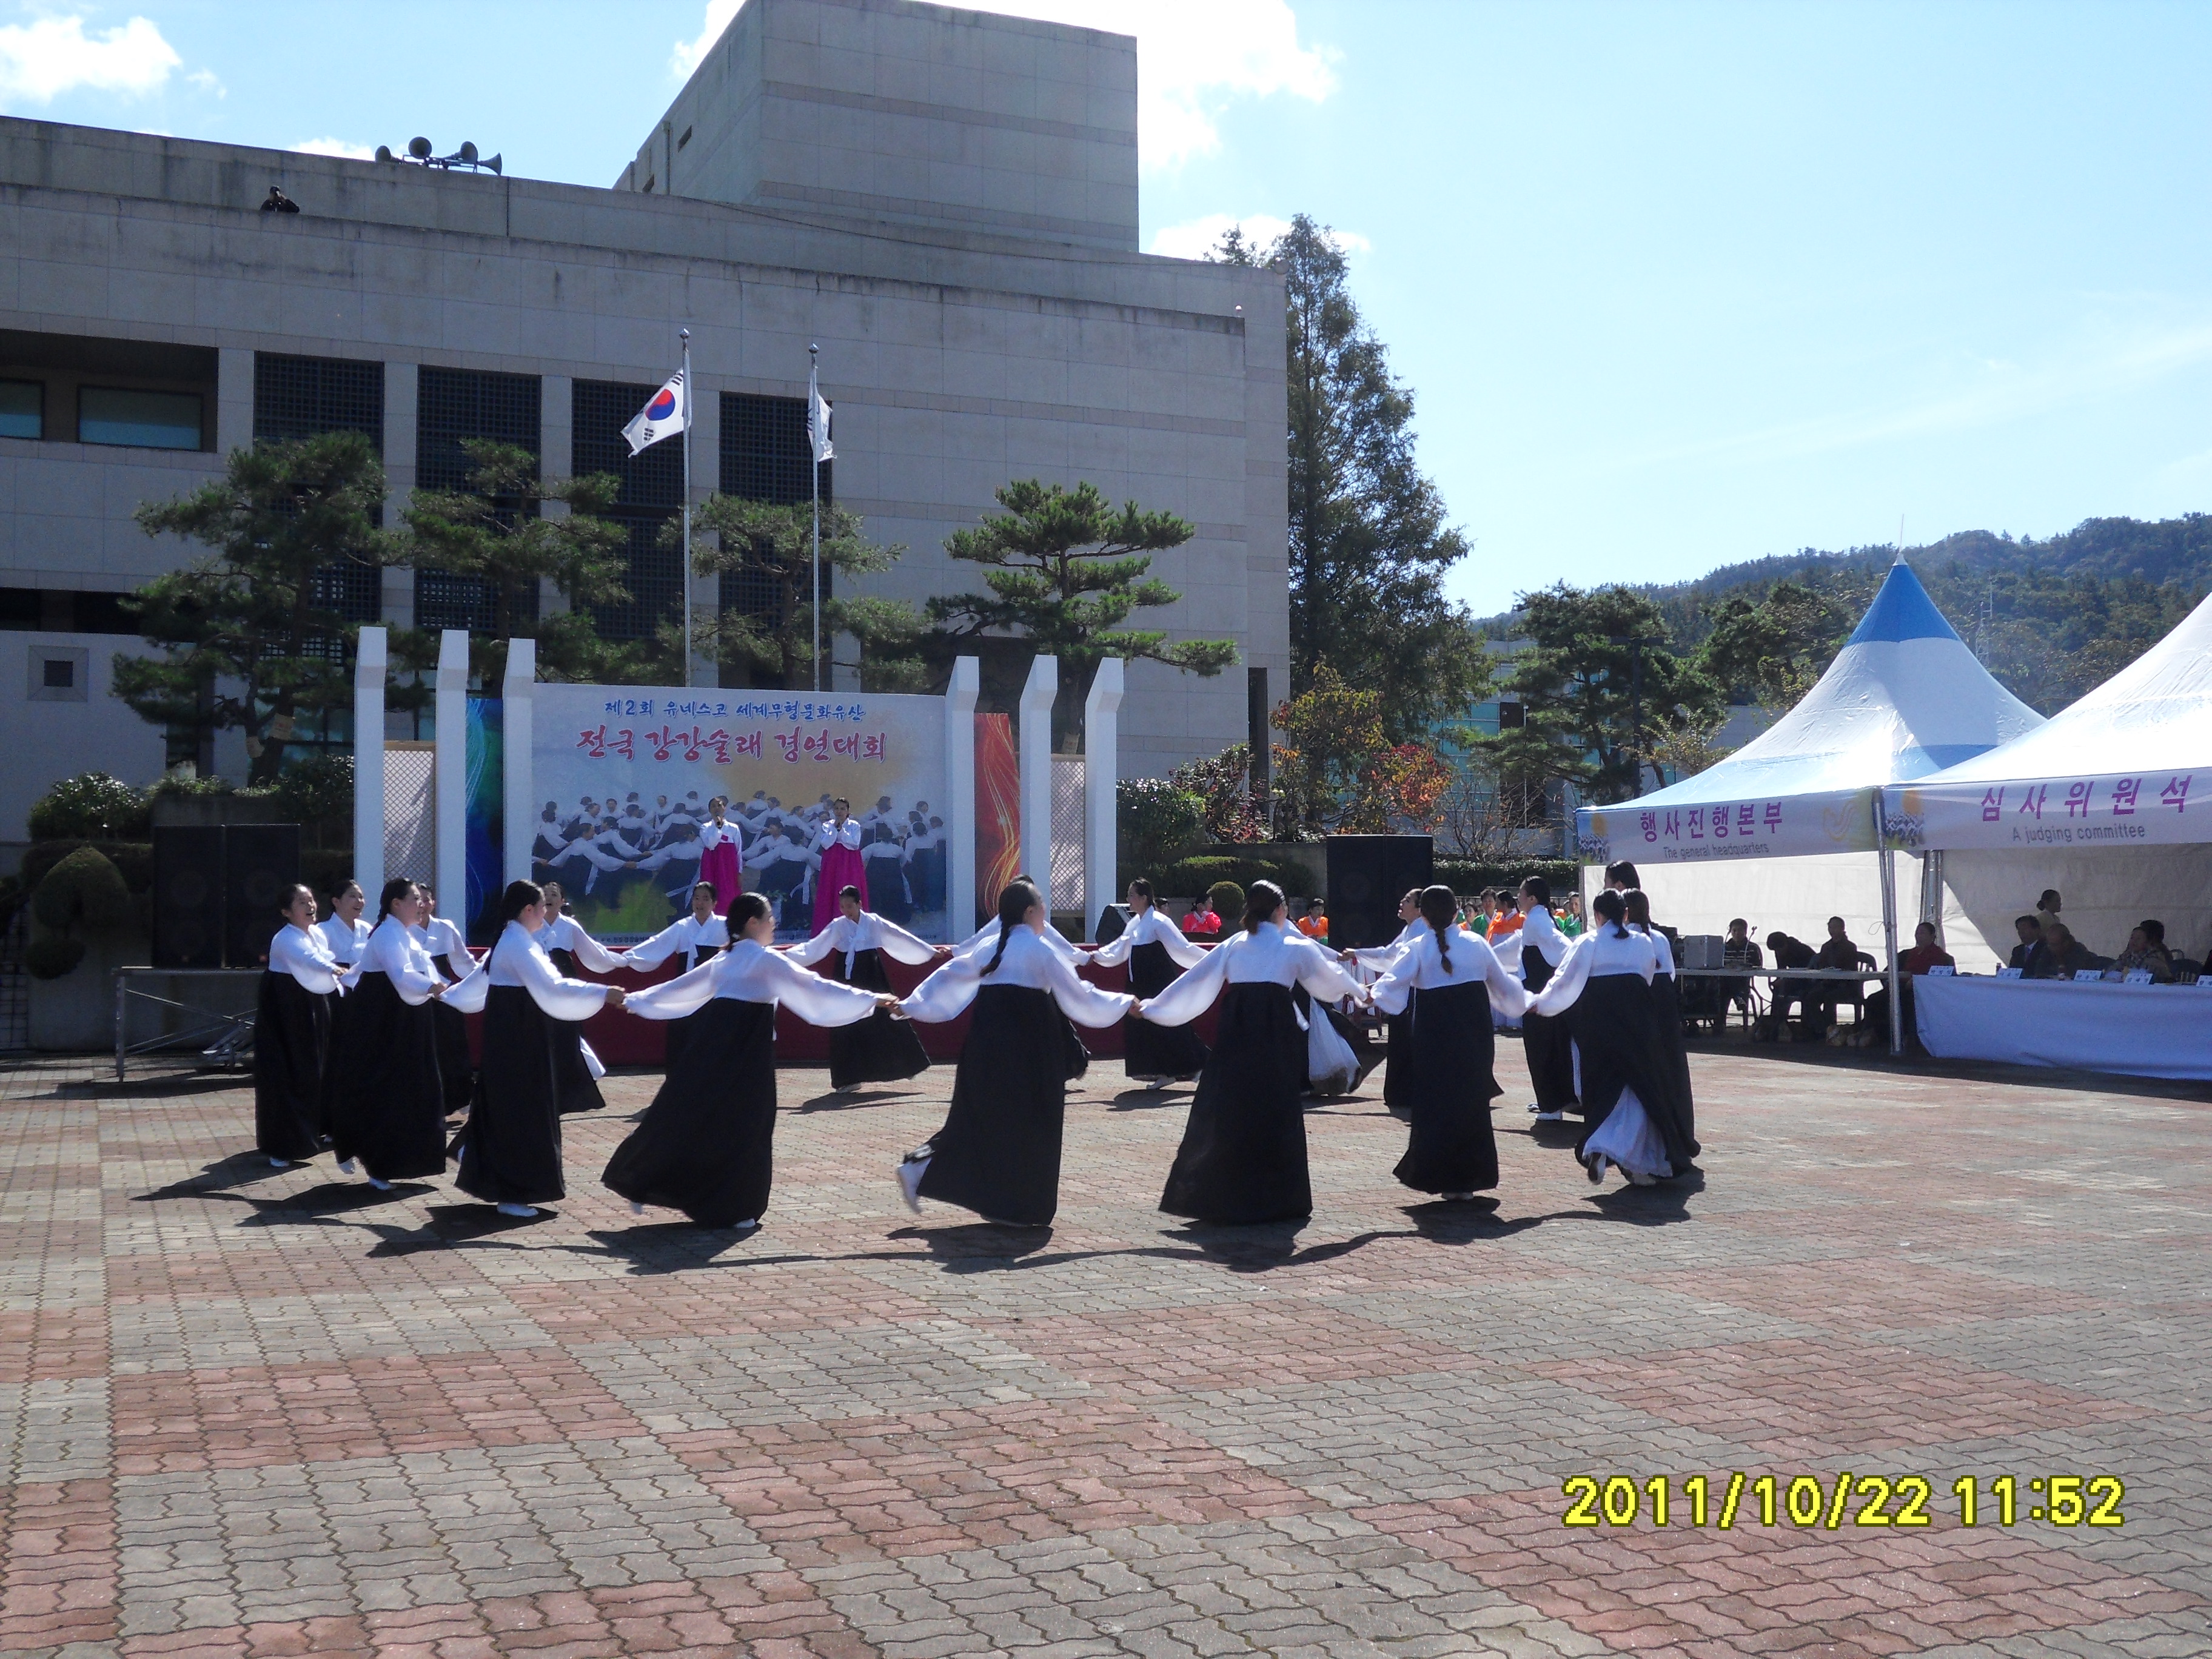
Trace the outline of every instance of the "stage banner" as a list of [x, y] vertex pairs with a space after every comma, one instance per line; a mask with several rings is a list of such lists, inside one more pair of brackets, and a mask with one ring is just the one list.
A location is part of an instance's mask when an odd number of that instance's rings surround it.
[[1749, 800], [1671, 805], [1655, 800], [1577, 810], [1577, 849], [1584, 862], [1607, 863], [1615, 861], [1698, 862], [1871, 850], [1875, 846], [1874, 790], [1866, 788]]
[[1011, 715], [1000, 713], [975, 714], [975, 748], [976, 897], [981, 921], [995, 915], [999, 896], [1019, 871], [1020, 854], [1019, 763]]
[[2212, 840], [2212, 775], [2180, 767], [2124, 775], [2101, 775], [1895, 786], [1886, 791], [1885, 835], [1891, 846], [1903, 850], [2188, 844]]
[[467, 920], [463, 925], [470, 944], [488, 946], [495, 942], [497, 903], [505, 886], [501, 871], [503, 825], [503, 778], [502, 703], [497, 700], [471, 696], [466, 702], [465, 805], [465, 864], [467, 878]]
[[811, 936], [811, 893], [818, 860], [810, 859], [803, 814], [843, 797], [876, 850], [866, 852], [870, 906], [932, 942], [947, 942], [942, 816], [945, 774], [944, 701], [939, 697], [538, 684], [532, 690], [532, 775], [538, 821], [532, 877], [561, 881], [571, 912], [596, 938], [622, 943], [657, 931], [684, 909], [701, 866], [697, 830], [718, 796], [743, 836], [744, 884], [779, 901], [779, 939]]

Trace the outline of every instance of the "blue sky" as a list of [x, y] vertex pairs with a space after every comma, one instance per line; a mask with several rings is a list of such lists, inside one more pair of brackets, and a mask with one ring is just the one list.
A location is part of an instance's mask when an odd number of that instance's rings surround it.
[[[1483, 4], [1475, 0], [1010, 0], [994, 7], [1136, 32], [1145, 84], [1144, 238], [1161, 251], [1201, 246], [1214, 225], [1311, 213], [1348, 236], [1357, 294], [1417, 397], [1421, 459], [1474, 548], [1453, 586], [1480, 611], [1548, 581], [1662, 580], [1805, 545], [1926, 540], [1966, 527], [2047, 536], [2094, 514], [2163, 516], [2212, 506], [2212, 8], [2183, 5]], [[526, 175], [609, 182], [679, 82], [682, 52], [734, 7], [726, 1], [343, 7], [158, 0], [100, 6], [0, 0], [0, 108], [10, 113], [277, 146], [474, 140]]]

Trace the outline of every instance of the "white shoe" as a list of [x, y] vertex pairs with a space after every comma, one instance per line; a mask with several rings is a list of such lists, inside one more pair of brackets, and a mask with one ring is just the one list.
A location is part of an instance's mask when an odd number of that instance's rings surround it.
[[634, 1215], [641, 1216], [645, 1214], [647, 1206], [642, 1202], [631, 1201], [629, 1205], [630, 1212]]
[[291, 1167], [290, 1161], [272, 1155], [268, 1158], [269, 1166], [273, 1169], [281, 1170]]
[[909, 1159], [902, 1162], [897, 1168], [896, 1175], [902, 1200], [909, 1212], [917, 1215], [921, 1212], [918, 1190], [920, 1182], [927, 1170], [927, 1159]]
[[1468, 1201], [1475, 1196], [1470, 1190], [1467, 1192], [1452, 1192], [1441, 1194], [1442, 1200], [1449, 1202]]
[[1534, 1121], [1540, 1122], [1563, 1121], [1565, 1115], [1563, 1111], [1554, 1110], [1549, 1111], [1537, 1110], [1532, 1107], [1534, 1114]]
[[391, 1182], [384, 1181], [372, 1176], [368, 1177], [368, 1183], [374, 1188], [380, 1191], [389, 1191], [392, 1189]]
[[350, 1158], [340, 1158], [335, 1166], [339, 1172], [348, 1175], [355, 1173], [356, 1168], [354, 1160]]
[[520, 1218], [538, 1218], [544, 1212], [531, 1206], [511, 1202], [501, 1202], [496, 1207], [499, 1214]]

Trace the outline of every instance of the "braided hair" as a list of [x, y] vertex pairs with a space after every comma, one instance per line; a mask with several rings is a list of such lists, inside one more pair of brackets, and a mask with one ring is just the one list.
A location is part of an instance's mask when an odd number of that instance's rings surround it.
[[1641, 889], [1632, 888], [1622, 892], [1626, 922], [1648, 936], [1652, 933], [1649, 897]]
[[1629, 936], [1623, 922], [1626, 908], [1620, 892], [1609, 889], [1597, 895], [1592, 901], [1591, 907], [1594, 915], [1601, 921], [1611, 923], [1613, 937], [1624, 939]]
[[380, 925], [390, 914], [393, 902], [420, 885], [414, 878], [398, 876], [387, 880], [382, 890], [377, 921]]
[[1438, 884], [1423, 890], [1419, 897], [1419, 909], [1422, 918], [1428, 922], [1437, 945], [1441, 963], [1448, 975], [1453, 972], [1449, 955], [1448, 933], [1457, 919], [1457, 898], [1449, 886]]
[[1030, 910], [1042, 904], [1042, 896], [1036, 886], [1025, 879], [1018, 879], [1002, 890], [998, 905], [999, 937], [996, 948], [989, 962], [981, 971], [986, 976], [994, 972], [1003, 957], [1014, 929], [1023, 925]]

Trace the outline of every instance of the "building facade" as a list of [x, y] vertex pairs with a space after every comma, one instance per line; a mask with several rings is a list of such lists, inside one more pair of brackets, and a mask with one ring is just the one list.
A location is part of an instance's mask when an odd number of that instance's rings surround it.
[[[107, 694], [108, 660], [137, 645], [115, 598], [195, 552], [138, 530], [132, 510], [218, 477], [227, 452], [258, 441], [356, 429], [382, 452], [392, 523], [414, 489], [459, 483], [465, 438], [493, 436], [532, 450], [546, 476], [617, 471], [629, 542], [631, 602], [596, 619], [611, 635], [641, 636], [681, 604], [684, 574], [657, 536], [683, 501], [681, 453], [673, 440], [629, 459], [618, 431], [677, 363], [679, 328], [693, 334], [692, 490], [803, 501], [810, 483], [802, 416], [811, 343], [836, 415], [825, 489], [905, 557], [854, 590], [916, 600], [981, 586], [941, 546], [1012, 478], [1079, 482], [1190, 520], [1197, 534], [1154, 565], [1182, 599], [1151, 616], [1176, 636], [1235, 639], [1241, 663], [1211, 680], [1133, 664], [1121, 722], [1123, 771], [1152, 773], [1247, 738], [1288, 676], [1283, 289], [1271, 273], [1137, 252], [1136, 61], [1129, 38], [896, 0], [750, 0], [611, 189], [0, 118], [0, 725], [21, 764], [0, 775], [0, 842], [21, 838], [26, 809], [54, 777], [97, 767], [143, 784], [171, 758], [167, 738]], [[465, 580], [396, 568], [335, 579], [330, 599], [352, 618], [402, 627], [467, 626], [480, 599]], [[692, 578], [694, 606], [745, 603], [741, 578]], [[244, 754], [218, 744], [213, 763], [241, 774]], [[273, 186], [300, 211], [262, 211]]]

